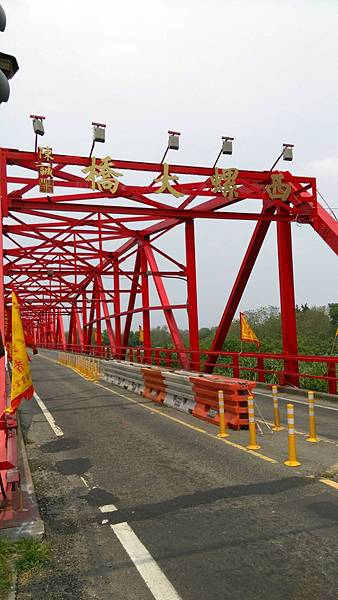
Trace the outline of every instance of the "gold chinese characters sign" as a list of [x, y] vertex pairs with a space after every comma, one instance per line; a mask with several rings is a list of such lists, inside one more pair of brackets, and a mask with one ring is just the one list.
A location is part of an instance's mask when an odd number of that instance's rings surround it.
[[231, 200], [239, 196], [238, 187], [236, 182], [238, 175], [238, 169], [234, 168], [223, 169], [221, 170], [216, 167], [215, 170], [214, 175], [210, 177], [211, 187], [212, 193], [222, 193], [223, 196]]
[[114, 164], [110, 156], [107, 156], [98, 163], [96, 158], [92, 157], [91, 165], [83, 169], [82, 172], [86, 174], [85, 180], [91, 183], [92, 190], [98, 189], [101, 193], [104, 190], [109, 190], [113, 194], [115, 194], [118, 188], [120, 181], [117, 179], [124, 174], [118, 172], [113, 169]]
[[48, 147], [39, 147], [38, 152], [39, 162], [38, 166], [39, 180], [39, 189], [41, 193], [50, 194], [54, 192], [53, 167], [53, 160], [52, 149]]
[[163, 174], [154, 180], [155, 183], [159, 183], [162, 185], [156, 191], [156, 193], [161, 193], [167, 190], [171, 194], [178, 198], [179, 197], [185, 195], [180, 192], [171, 185], [177, 183], [178, 183], [179, 177], [175, 175], [171, 175], [169, 171], [169, 166], [166, 162], [163, 165]]
[[[91, 188], [94, 190], [98, 190], [101, 192], [108, 189], [114, 195], [117, 191], [120, 183], [119, 178], [124, 175], [114, 169], [114, 164], [110, 156], [107, 156], [99, 161], [94, 157], [92, 157], [90, 165], [81, 170], [86, 175], [85, 180], [91, 183]], [[178, 183], [179, 177], [175, 175], [171, 175], [169, 171], [169, 165], [165, 162], [163, 165], [163, 173], [154, 180], [154, 183], [159, 183], [160, 187], [153, 192], [156, 193], [168, 192], [177, 198], [185, 195], [172, 186], [177, 183]]]
[[265, 186], [265, 189], [268, 195], [271, 200], [280, 200], [283, 202], [287, 202], [291, 193], [291, 186], [287, 183], [283, 181], [283, 174], [280, 173], [271, 175], [271, 183]]

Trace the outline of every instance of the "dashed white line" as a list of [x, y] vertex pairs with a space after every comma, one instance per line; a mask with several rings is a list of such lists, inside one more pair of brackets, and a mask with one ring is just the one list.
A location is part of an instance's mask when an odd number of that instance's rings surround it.
[[34, 397], [42, 412], [47, 421], [52, 429], [56, 435], [57, 436], [63, 436], [64, 434], [62, 430], [59, 426], [56, 425], [54, 417], [52, 415], [36, 392], [34, 392]]
[[118, 524], [111, 524], [110, 526], [134, 564], [139, 573], [156, 600], [182, 600], [170, 582], [151, 555], [136, 535], [126, 521]]
[[108, 513], [113, 512], [118, 510], [116, 506], [113, 504], [107, 504], [109, 505], [104, 505], [99, 507], [99, 510], [103, 513]]
[[90, 488], [90, 486], [89, 485], [84, 478], [85, 477], [80, 476], [80, 478], [84, 484], [89, 490]]

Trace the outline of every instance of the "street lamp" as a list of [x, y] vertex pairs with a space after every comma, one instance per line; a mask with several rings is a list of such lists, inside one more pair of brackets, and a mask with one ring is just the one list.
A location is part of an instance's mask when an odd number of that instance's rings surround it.
[[89, 157], [91, 157], [96, 142], [100, 143], [104, 143], [105, 141], [105, 134], [106, 124], [99, 123], [95, 122], [92, 122], [93, 130], [93, 140], [90, 152]]
[[215, 168], [219, 159], [221, 155], [221, 154], [232, 155], [233, 151], [233, 142], [234, 138], [232, 137], [226, 136], [222, 136], [222, 144], [221, 149], [217, 157], [213, 166], [213, 168]]
[[[4, 53], [0, 52], [0, 104], [8, 101], [10, 94], [10, 87], [8, 81], [15, 75], [19, 68], [16, 58], [14, 56]], [[3, 8], [0, 3], [0, 31], [4, 33], [6, 26], [6, 16], [5, 12]]]
[[169, 149], [176, 150], [180, 149], [179, 148], [179, 137], [181, 134], [180, 132], [172, 131], [173, 130], [168, 130], [169, 137], [167, 147], [161, 161], [161, 163], [163, 163], [165, 159]]
[[37, 151], [37, 142], [38, 136], [43, 136], [45, 132], [44, 127], [43, 120], [44, 122], [45, 118], [44, 116], [33, 115], [29, 115], [32, 120], [33, 130], [35, 134], [35, 154]]
[[293, 159], [293, 150], [294, 144], [285, 144], [287, 143], [283, 144], [283, 148], [282, 151], [270, 169], [270, 173], [273, 170], [281, 158], [286, 161], [292, 161]]

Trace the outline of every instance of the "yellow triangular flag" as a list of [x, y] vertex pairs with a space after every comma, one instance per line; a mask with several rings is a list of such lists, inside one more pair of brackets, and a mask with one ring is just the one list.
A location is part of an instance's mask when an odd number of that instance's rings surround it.
[[240, 337], [241, 341], [252, 342], [256, 344], [257, 348], [259, 348], [261, 344], [258, 338], [254, 332], [247, 319], [244, 313], [240, 313]]
[[34, 393], [25, 341], [18, 300], [14, 292], [12, 292], [12, 372], [11, 395], [11, 406], [5, 410], [11, 414], [15, 412], [23, 399], [31, 399]]

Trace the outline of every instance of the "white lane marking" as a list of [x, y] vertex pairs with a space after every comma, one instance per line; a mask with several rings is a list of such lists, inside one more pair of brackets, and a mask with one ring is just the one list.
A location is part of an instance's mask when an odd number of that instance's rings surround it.
[[86, 487], [90, 489], [90, 487], [88, 483], [86, 481], [81, 475], [80, 478]]
[[113, 512], [118, 510], [116, 506], [113, 504], [107, 504], [109, 505], [104, 505], [99, 507], [99, 510], [103, 513], [108, 513]]
[[50, 426], [56, 435], [57, 436], [63, 436], [64, 434], [60, 427], [56, 425], [54, 417], [52, 415], [36, 392], [34, 392], [34, 397], [42, 412]]
[[[281, 396], [278, 396], [279, 399], [295, 403], [304, 405], [308, 407], [308, 402], [303, 401]], [[338, 412], [338, 408], [327, 406], [325, 406], [315, 403], [315, 407], [317, 408], [334, 411]], [[272, 398], [272, 395], [268, 394], [259, 391], [254, 394], [258, 396], [260, 395], [265, 396]]]
[[153, 596], [156, 600], [182, 600], [170, 582], [151, 555], [136, 535], [126, 521], [115, 525], [111, 524], [110, 526], [136, 567], [139, 573], [151, 592]]

